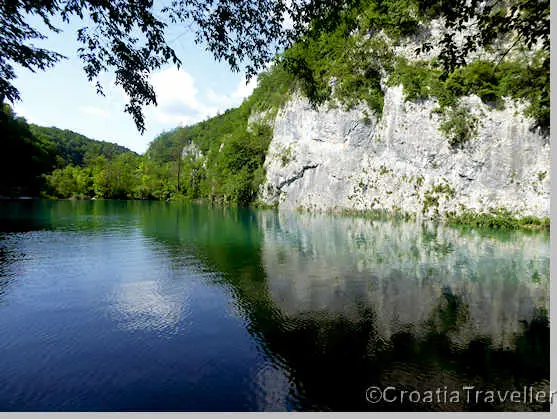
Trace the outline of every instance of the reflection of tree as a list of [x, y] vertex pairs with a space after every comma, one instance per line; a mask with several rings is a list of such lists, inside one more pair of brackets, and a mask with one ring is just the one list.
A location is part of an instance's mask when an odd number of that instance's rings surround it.
[[[293, 396], [296, 408], [306, 410], [419, 410], [432, 408], [408, 403], [401, 405], [382, 403], [374, 405], [367, 403], [363, 396], [365, 389], [372, 385], [384, 387], [391, 385], [401, 389], [427, 391], [446, 386], [450, 389], [460, 389], [464, 385], [474, 385], [480, 389], [522, 390], [522, 386], [535, 384], [549, 378], [549, 331], [546, 317], [535, 318], [517, 338], [518, 351], [507, 351], [494, 348], [486, 338], [478, 337], [464, 347], [454, 347], [447, 335], [458, 326], [466, 309], [457, 296], [447, 292], [442, 296], [427, 333], [422, 339], [406, 331], [396, 332], [387, 342], [378, 337], [373, 309], [361, 307], [358, 320], [315, 316], [292, 318], [268, 315], [259, 316], [262, 311], [252, 312], [252, 326], [259, 331], [259, 335], [268, 352], [278, 356], [290, 371], [298, 393]], [[440, 404], [434, 407], [443, 410], [496, 409], [503, 407], [489, 405], [471, 406], [462, 403], [453, 405]], [[260, 302], [258, 309], [269, 307], [268, 303]], [[517, 409], [529, 409], [527, 405]]]
[[454, 295], [450, 287], [445, 286], [442, 291], [442, 296], [439, 301], [438, 308], [433, 311], [433, 317], [429, 323], [432, 330], [438, 330], [440, 333], [445, 334], [458, 329], [461, 324], [466, 321], [468, 313], [467, 307], [458, 296]]
[[[381, 308], [366, 301], [355, 302], [356, 313], [330, 312], [326, 309], [307, 311], [284, 311], [269, 290], [271, 279], [262, 262], [262, 230], [272, 227], [272, 218], [258, 219], [252, 211], [237, 209], [207, 211], [203, 207], [155, 206], [143, 221], [145, 234], [167, 244], [172, 252], [193, 252], [210, 270], [223, 273], [215, 281], [229, 289], [237, 305], [248, 321], [248, 329], [274, 363], [287, 371], [293, 386], [289, 398], [290, 408], [309, 410], [421, 410], [433, 407], [411, 404], [397, 405], [382, 403], [374, 405], [367, 402], [364, 396], [365, 389], [373, 385], [383, 387], [391, 385], [406, 389], [431, 390], [445, 386], [451, 389], [460, 389], [464, 385], [474, 385], [478, 388], [522, 389], [523, 385], [538, 385], [549, 378], [549, 327], [546, 313], [540, 313], [523, 325], [523, 331], [516, 336], [512, 350], [494, 346], [489, 337], [460, 333], [470, 320], [468, 303], [450, 287], [444, 287], [424, 322], [412, 328], [404, 326], [388, 335], [379, 329], [385, 324], [378, 321]], [[483, 410], [509, 408], [528, 409], [533, 406], [471, 406], [462, 404], [437, 405], [432, 408], [462, 410], [474, 409]], [[451, 336], [459, 333], [469, 341], [455, 340]], [[296, 252], [308, 252], [301, 243]], [[286, 253], [286, 264], [291, 255]]]
[[122, 226], [121, 217], [127, 218], [136, 211], [141, 203], [130, 201], [75, 201], [20, 200], [3, 202], [0, 208], [0, 232], [9, 233], [14, 233], [42, 230], [59, 230], [101, 231], [115, 224]]
[[0, 207], [0, 232], [4, 234], [8, 233], [32, 231], [39, 229], [45, 224], [41, 218], [42, 217], [35, 217], [37, 214], [37, 209], [42, 201], [28, 200], [23, 200], [19, 201], [4, 201]]

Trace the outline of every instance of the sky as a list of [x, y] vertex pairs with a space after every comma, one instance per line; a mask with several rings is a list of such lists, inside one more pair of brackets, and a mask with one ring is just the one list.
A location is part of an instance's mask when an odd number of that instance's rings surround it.
[[[138, 153], [144, 153], [153, 139], [162, 132], [181, 126], [201, 121], [242, 103], [243, 99], [250, 95], [256, 83], [255, 77], [246, 85], [244, 74], [232, 72], [226, 64], [215, 61], [210, 53], [194, 43], [194, 34], [189, 30], [177, 25], [170, 26], [166, 33], [168, 42], [182, 62], [180, 70], [171, 64], [151, 74], [151, 78], [157, 97], [158, 106], [145, 108], [146, 130], [142, 136], [138, 131], [130, 115], [124, 112], [126, 97], [122, 89], [112, 85], [112, 75], [108, 74], [101, 78], [106, 96], [97, 95], [93, 83], [89, 83], [83, 69], [83, 64], [76, 53], [80, 45], [76, 40], [76, 30], [84, 24], [80, 20], [57, 26], [64, 31], [58, 34], [51, 33], [46, 40], [33, 43], [38, 46], [56, 51], [67, 57], [52, 68], [35, 73], [16, 66], [17, 79], [13, 83], [20, 92], [21, 100], [15, 103], [13, 107], [18, 116], [24, 116], [29, 123], [72, 130], [93, 139], [114, 142], [125, 146]], [[33, 24], [33, 17], [28, 20]]]

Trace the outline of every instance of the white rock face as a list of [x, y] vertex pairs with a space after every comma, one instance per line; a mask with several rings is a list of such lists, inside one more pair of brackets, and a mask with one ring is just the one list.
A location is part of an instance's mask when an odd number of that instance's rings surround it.
[[278, 113], [274, 123], [274, 132], [266, 162], [267, 181], [261, 188], [260, 199], [267, 204], [293, 209], [301, 207], [314, 210], [367, 209], [397, 210], [427, 216], [466, 209], [485, 212], [491, 208], [504, 208], [518, 215], [549, 216], [550, 188], [550, 139], [530, 130], [533, 122], [523, 115], [523, 105], [508, 101], [504, 110], [493, 110], [474, 96], [463, 98], [463, 103], [480, 121], [476, 135], [461, 148], [453, 148], [439, 128], [440, 118], [433, 110], [438, 106], [435, 101], [412, 102], [404, 100], [402, 87], [386, 87], [383, 113], [380, 119], [366, 118], [364, 106], [347, 112], [339, 108], [313, 110], [306, 99], [295, 95]]
[[190, 141], [186, 144], [182, 150], [182, 158], [184, 158], [188, 156], [190, 156], [195, 160], [196, 160], [203, 157], [203, 154], [199, 147], [194, 143]]

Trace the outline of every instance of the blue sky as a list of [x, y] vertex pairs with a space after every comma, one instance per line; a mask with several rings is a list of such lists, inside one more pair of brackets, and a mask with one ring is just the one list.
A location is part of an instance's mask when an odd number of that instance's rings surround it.
[[68, 57], [53, 68], [35, 73], [16, 67], [17, 77], [14, 84], [19, 89], [22, 100], [13, 104], [17, 114], [24, 117], [31, 123], [73, 130], [94, 139], [115, 142], [140, 153], [145, 152], [149, 143], [160, 133], [180, 125], [186, 125], [203, 120], [227, 109], [239, 105], [253, 90], [255, 78], [246, 86], [244, 75], [240, 73], [233, 73], [226, 64], [215, 61], [210, 53], [204, 51], [202, 46], [194, 43], [194, 33], [176, 25], [168, 28], [167, 40], [182, 61], [180, 70], [170, 65], [152, 74], [152, 82], [157, 94], [158, 107], [145, 108], [146, 132], [140, 136], [130, 115], [123, 111], [126, 100], [122, 89], [111, 86], [112, 74], [107, 74], [102, 79], [106, 97], [98, 96], [94, 87], [88, 81], [82, 69], [83, 65], [77, 54], [76, 30], [84, 24], [77, 19], [68, 25], [58, 25], [64, 32], [49, 35], [48, 39], [34, 43], [39, 46], [54, 50]]

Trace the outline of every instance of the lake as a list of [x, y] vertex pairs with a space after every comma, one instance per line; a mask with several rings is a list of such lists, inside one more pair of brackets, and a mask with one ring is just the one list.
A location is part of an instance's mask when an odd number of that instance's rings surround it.
[[549, 410], [549, 402], [530, 395], [549, 392], [549, 235], [544, 233], [494, 232], [391, 219], [305, 214], [163, 202], [103, 201], [30, 201], [0, 201], [0, 410], [130, 411], [393, 410]]

